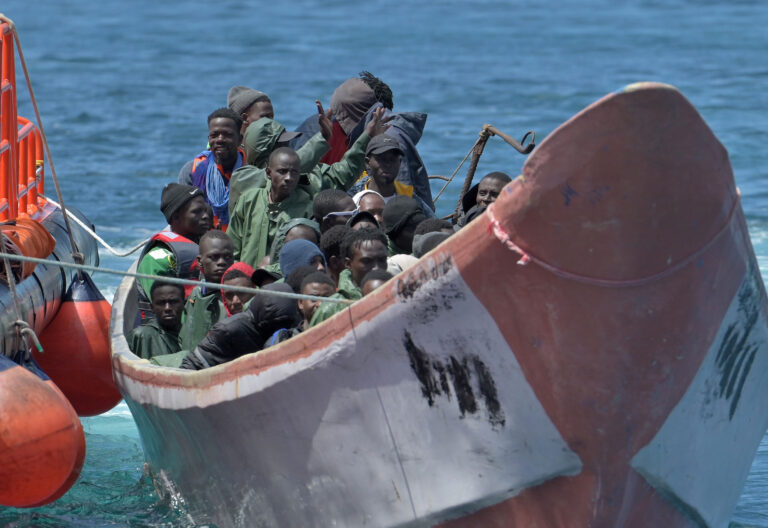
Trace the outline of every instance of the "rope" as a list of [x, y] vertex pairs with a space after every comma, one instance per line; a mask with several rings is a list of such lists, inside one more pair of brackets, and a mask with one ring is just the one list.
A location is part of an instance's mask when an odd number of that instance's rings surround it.
[[[4, 262], [8, 283], [12, 294], [12, 298], [17, 320], [14, 323], [16, 333], [17, 345], [13, 348], [18, 349], [18, 342], [20, 342], [22, 336], [26, 336], [33, 341], [38, 351], [42, 353], [43, 349], [34, 331], [27, 322], [22, 319], [18, 295], [15, 285], [15, 280], [7, 254], [3, 252], [2, 254]], [[25, 345], [24, 349], [25, 355], [25, 359], [29, 359], [29, 347]]]
[[437, 201], [448, 186], [453, 180], [456, 175], [463, 165], [473, 152], [475, 147], [480, 140], [479, 138], [473, 145], [457, 167], [437, 194], [433, 200], [433, 203]]
[[535, 256], [524, 250], [512, 240], [508, 233], [502, 228], [498, 220], [493, 213], [495, 208], [491, 206], [487, 210], [489, 221], [488, 230], [503, 244], [509, 249], [521, 255], [518, 265], [526, 265], [532, 262], [552, 273], [562, 278], [594, 286], [605, 287], [624, 288], [640, 286], [657, 281], [678, 271], [707, 251], [729, 227], [740, 202], [739, 192], [724, 224], [720, 229], [709, 241], [700, 248], [682, 259], [670, 267], [658, 273], [648, 276], [635, 279], [624, 280], [604, 279], [582, 275], [562, 269]]
[[[66, 213], [66, 209], [47, 140], [32, 86], [31, 81], [24, 57], [21, 44], [15, 24], [8, 18], [0, 14], [0, 19], [8, 23], [13, 32], [20, 61], [27, 85], [31, 101], [35, 114], [42, 141], [50, 166], [52, 178], [62, 212]], [[64, 213], [64, 218], [70, 243], [73, 251], [72, 256], [75, 261], [79, 263], [84, 263], [84, 257], [79, 251], [74, 239], [68, 215]]]
[[207, 288], [265, 295], [271, 295], [288, 298], [309, 300], [342, 304], [351, 304], [356, 301], [345, 299], [339, 299], [271, 290], [266, 290], [246, 287], [221, 284], [204, 281], [198, 281], [158, 275], [138, 273], [74, 263], [43, 259], [0, 252], [0, 256], [4, 258], [24, 262], [32, 262], [47, 265], [51, 265], [78, 270], [78, 271], [101, 272], [108, 274], [160, 281], [175, 284], [194, 286], [203, 286]]
[[[126, 257], [144, 247], [150, 238], [144, 240], [131, 249], [126, 252], [120, 253], [112, 247], [85, 223], [74, 214], [67, 210], [66, 214], [71, 218], [90, 235], [106, 249], [115, 256], [120, 257]], [[57, 202], [44, 195], [39, 194], [55, 207], [61, 208]], [[62, 212], [66, 211], [63, 208]]]

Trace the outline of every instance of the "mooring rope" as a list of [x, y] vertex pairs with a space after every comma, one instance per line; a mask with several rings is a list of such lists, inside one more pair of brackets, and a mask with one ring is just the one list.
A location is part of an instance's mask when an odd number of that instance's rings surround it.
[[228, 285], [203, 281], [197, 281], [166, 276], [131, 272], [87, 265], [31, 257], [0, 252], [0, 257], [23, 262], [31, 262], [39, 264], [50, 265], [74, 269], [79, 271], [100, 272], [108, 274], [133, 277], [139, 279], [159, 280], [159, 281], [187, 286], [203, 286], [207, 288], [247, 293], [252, 293], [258, 295], [271, 295], [279, 297], [327, 302], [339, 304], [353, 304], [354, 300], [325, 297], [245, 287]]
[[[106, 249], [115, 256], [120, 257], [126, 257], [144, 247], [151, 237], [145, 239], [131, 249], [126, 252], [119, 252], [116, 250], [105, 241], [93, 230], [85, 223], [69, 210], [66, 210], [67, 215], [73, 220], [90, 235]], [[40, 194], [44, 198], [53, 205], [61, 209], [60, 205], [50, 197]], [[65, 211], [63, 208], [61, 212]]]

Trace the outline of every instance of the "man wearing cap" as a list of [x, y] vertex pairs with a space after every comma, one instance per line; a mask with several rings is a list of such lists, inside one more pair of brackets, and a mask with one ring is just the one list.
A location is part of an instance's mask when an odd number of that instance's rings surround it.
[[215, 111], [208, 116], [208, 139], [209, 147], [191, 161], [184, 165], [179, 174], [178, 181], [182, 184], [195, 186], [201, 190], [206, 201], [212, 208], [215, 216], [214, 221], [215, 225], [225, 230], [229, 222], [229, 184], [232, 173], [243, 165], [245, 158], [244, 152], [239, 148], [241, 141], [241, 119], [236, 113], [227, 108], [222, 108]]
[[[170, 226], [170, 231], [163, 231], [153, 236], [144, 248], [140, 257], [137, 272], [146, 274], [170, 276], [194, 280], [198, 279], [199, 271], [197, 258], [199, 253], [198, 243], [202, 235], [212, 227], [210, 208], [205, 201], [201, 190], [193, 186], [170, 183], [163, 188], [161, 196], [161, 210]], [[136, 283], [139, 297], [139, 314], [141, 322], [153, 316], [148, 294], [154, 281], [153, 279], [138, 279]], [[187, 293], [191, 291], [192, 287], [186, 287]]]
[[431, 207], [416, 194], [412, 186], [406, 185], [397, 180], [398, 173], [400, 169], [403, 151], [397, 139], [387, 134], [383, 134], [371, 139], [365, 152], [365, 159], [366, 171], [361, 179], [347, 191], [352, 197], [365, 190], [376, 191], [387, 203], [396, 196], [409, 196], [416, 200], [426, 217], [434, 217], [435, 214]]

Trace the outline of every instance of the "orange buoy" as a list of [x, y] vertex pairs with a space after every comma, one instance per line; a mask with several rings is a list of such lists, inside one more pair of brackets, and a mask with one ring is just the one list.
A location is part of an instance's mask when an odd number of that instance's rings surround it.
[[81, 470], [85, 454], [85, 441], [82, 426], [73, 408], [62, 394], [30, 371], [0, 354], [0, 460], [0, 504], [12, 507], [29, 507], [48, 503], [63, 495], [75, 481]]
[[65, 295], [54, 319], [39, 336], [44, 350], [43, 354], [32, 351], [40, 365], [69, 400], [79, 416], [93, 416], [107, 411], [119, 403], [121, 396], [113, 379], [112, 375], [108, 329], [111, 307], [88, 275], [83, 273], [81, 278], [75, 278]]

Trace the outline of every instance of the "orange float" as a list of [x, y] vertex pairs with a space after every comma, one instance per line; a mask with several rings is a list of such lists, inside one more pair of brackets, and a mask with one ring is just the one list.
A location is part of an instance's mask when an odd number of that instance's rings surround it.
[[111, 307], [88, 275], [84, 273], [74, 280], [65, 295], [56, 316], [39, 337], [45, 353], [33, 353], [40, 365], [69, 400], [79, 416], [93, 416], [106, 412], [119, 403], [121, 396], [112, 378], [108, 329]]
[[0, 354], [0, 407], [3, 411], [0, 416], [0, 504], [12, 507], [30, 507], [52, 502], [68, 491], [79, 475], [85, 457], [85, 440], [82, 426], [74, 410], [65, 397], [51, 384], [4, 356]]

